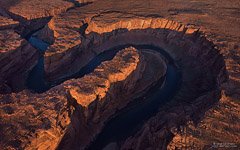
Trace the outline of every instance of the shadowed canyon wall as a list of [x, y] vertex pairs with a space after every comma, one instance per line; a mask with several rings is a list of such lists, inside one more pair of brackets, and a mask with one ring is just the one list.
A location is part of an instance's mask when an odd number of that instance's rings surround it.
[[14, 28], [18, 26], [19, 24], [18, 22], [11, 19], [8, 19], [4, 17], [0, 17], [1, 22], [0, 27], [0, 47], [1, 45], [0, 51], [1, 55], [0, 56], [0, 93], [8, 93], [12, 91], [17, 91], [25, 86], [25, 81], [31, 69], [36, 65], [39, 55], [38, 51], [34, 48], [24, 39], [14, 31]]

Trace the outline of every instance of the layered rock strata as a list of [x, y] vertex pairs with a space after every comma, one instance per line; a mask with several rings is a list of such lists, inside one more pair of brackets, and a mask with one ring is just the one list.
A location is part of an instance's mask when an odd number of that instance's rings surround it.
[[[106, 25], [101, 26], [101, 24], [93, 19], [89, 22], [81, 23], [75, 26], [76, 23], [74, 22], [67, 28], [60, 28], [61, 24], [65, 22], [63, 18], [56, 18], [50, 23], [55, 25], [51, 27], [54, 31], [55, 41], [48, 49], [45, 54], [45, 65], [46, 77], [50, 80], [61, 78], [69, 74], [73, 74], [77, 70], [82, 67], [94, 57], [103, 51], [119, 45], [132, 44], [150, 44], [161, 45], [165, 41], [157, 42], [158, 38], [167, 38], [160, 34], [164, 31], [156, 30], [152, 30], [156, 28], [164, 29], [168, 22], [167, 30], [170, 26], [178, 31], [194, 32], [186, 29], [183, 25], [163, 19], [141, 18], [137, 18], [135, 19], [119, 18], [120, 20], [124, 20], [126, 21], [111, 22]], [[69, 30], [72, 28], [83, 28], [87, 23], [88, 25], [86, 29], [87, 30], [80, 33], [74, 30]], [[63, 71], [62, 67], [70, 66], [72, 67], [67, 71], [69, 72]], [[79, 61], [82, 59], [76, 59], [79, 55], [85, 61]], [[119, 14], [112, 14], [120, 16]], [[144, 38], [145, 35], [148, 38]]]
[[[134, 48], [130, 47], [120, 51], [111, 61], [106, 61], [99, 66], [91, 73], [82, 78], [69, 80], [58, 86], [57, 86], [42, 94], [33, 94], [26, 90], [18, 93], [0, 95], [0, 116], [1, 132], [4, 136], [1, 136], [0, 149], [55, 149], [58, 147], [70, 148], [75, 141], [81, 141], [83, 146], [89, 144], [94, 136], [99, 133], [105, 122], [118, 110], [126, 106], [134, 98], [136, 93], [145, 93], [159, 78], [163, 77], [166, 71], [166, 65], [160, 55], [148, 52], [146, 59], [141, 52], [139, 52]], [[158, 68], [158, 72], [152, 74], [151, 81], [146, 73], [155, 68]], [[77, 135], [81, 130], [81, 137]], [[125, 94], [121, 93], [125, 90]], [[132, 98], [125, 98], [128, 96]], [[146, 65], [148, 68], [146, 71]]]
[[[75, 107], [80, 111], [73, 118], [79, 118], [77, 123], [72, 125], [60, 144], [58, 149], [73, 149], [77, 147], [83, 149], [91, 143], [96, 135], [100, 133], [105, 124], [117, 111], [125, 107], [128, 103], [136, 98], [141, 96], [161, 78], [163, 78], [166, 72], [166, 65], [159, 54], [148, 52], [137, 52], [135, 48], [129, 47], [117, 53], [117, 55], [110, 61], [104, 62], [91, 73], [77, 80], [73, 87], [68, 85], [70, 99], [75, 103]], [[159, 69], [154, 73], [150, 71], [158, 68]], [[71, 82], [71, 80], [65, 83]]]
[[[12, 6], [6, 9], [8, 10], [8, 11], [21, 17], [26, 19], [27, 20], [31, 20], [39, 18], [43, 18], [51, 16], [54, 16], [62, 12], [64, 12], [69, 8], [73, 6], [73, 4], [69, 2], [62, 0], [49, 1], [45, 0], [36, 0], [32, 1], [26, 0], [20, 0], [19, 2]], [[37, 6], [39, 7], [36, 7]]]
[[19, 25], [19, 22], [12, 20], [14, 19], [7, 18], [3, 16], [0, 15], [0, 30], [7, 29], [13, 29]]
[[3, 3], [0, 7], [1, 8], [5, 11], [5, 15], [6, 14], [15, 20], [17, 20], [20, 22], [20, 26], [16, 29], [18, 33], [27, 38], [34, 32], [42, 28], [48, 23], [51, 18], [51, 17], [63, 12], [66, 12], [68, 8], [75, 7], [73, 3], [62, 0], [49, 1], [45, 0], [44, 1], [40, 0], [28, 1], [30, 0], [20, 0], [13, 3], [6, 4], [5, 2], [0, 2]]
[[18, 93], [14, 93], [10, 94], [0, 95], [0, 105], [0, 124], [1, 126], [0, 131], [2, 136], [0, 138], [0, 148], [4, 150], [13, 149], [55, 149], [70, 122], [71, 113], [72, 111], [68, 104], [67, 99], [65, 95], [65, 89], [61, 86], [50, 90], [46, 93], [42, 94], [33, 94], [29, 91], [25, 91]]
[[190, 122], [195, 125], [196, 125], [204, 114], [206, 110], [210, 109], [211, 106], [220, 98], [220, 94], [218, 90], [215, 90], [205, 93], [201, 96], [195, 99], [191, 95], [187, 98], [191, 99], [190, 103], [185, 97], [189, 95], [183, 95], [183, 91], [188, 89], [182, 87], [174, 98], [171, 103], [166, 106], [160, 107], [159, 111], [156, 116], [154, 116], [146, 122], [142, 129], [133, 136], [127, 138], [121, 146], [119, 146], [121, 150], [134, 149], [141, 150], [149, 148], [158, 149], [173, 149], [177, 148], [184, 149], [197, 149], [201, 148], [196, 144], [198, 143], [192, 144], [195, 142], [183, 137], [181, 143], [180, 147], [177, 142], [172, 145], [167, 146], [171, 141], [173, 142], [177, 140], [173, 138], [178, 138], [178, 134], [182, 133], [181, 135], [185, 134], [185, 130], [184, 126]]
[[[77, 103], [84, 107], [88, 108], [88, 107], [92, 102], [97, 100], [102, 101], [107, 101], [106, 98], [108, 97], [107, 94], [114, 96], [119, 92], [111, 91], [112, 90], [119, 90], [124, 87], [132, 92], [133, 88], [135, 85], [137, 80], [142, 77], [142, 71], [145, 67], [145, 62], [142, 54], [139, 54], [135, 48], [131, 47], [125, 49], [121, 51], [110, 61], [104, 62], [99, 66], [91, 73], [77, 80], [77, 87], [69, 87], [71, 97], [77, 101]], [[115, 88], [114, 85], [117, 84], [121, 84], [121, 82], [125, 82], [123, 87]], [[135, 73], [132, 72], [136, 72], [137, 75], [130, 75]], [[129, 75], [133, 76], [128, 80]], [[110, 98], [113, 99], [115, 98]]]
[[[219, 103], [205, 113], [204, 119], [201, 120], [197, 125], [193, 122], [188, 122], [186, 126], [181, 126], [179, 130], [174, 131], [174, 136], [172, 140], [166, 148], [170, 150], [175, 149], [209, 149], [212, 147], [216, 148], [221, 146], [225, 149], [234, 149], [232, 150], [238, 149], [239, 144], [238, 143], [240, 135], [239, 130], [239, 118], [235, 117], [240, 115], [240, 106], [234, 102], [228, 102], [228, 97], [223, 92]], [[222, 143], [217, 141], [225, 141]]]
[[15, 22], [7, 20], [0, 26], [0, 91], [1, 93], [15, 91], [19, 90], [23, 88], [29, 71], [35, 66], [38, 60], [39, 55], [36, 49], [31, 46], [27, 41], [23, 39], [16, 32], [15, 33], [13, 28], [16, 24], [16, 22]]

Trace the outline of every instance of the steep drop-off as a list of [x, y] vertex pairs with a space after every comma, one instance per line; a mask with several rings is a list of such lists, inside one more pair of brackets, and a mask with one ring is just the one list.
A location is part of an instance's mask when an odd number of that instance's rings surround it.
[[26, 40], [22, 38], [14, 31], [14, 27], [18, 26], [18, 22], [2, 17], [0, 17], [0, 19], [5, 20], [4, 22], [1, 22], [0, 27], [0, 93], [9, 93], [9, 92], [22, 90], [25, 86], [25, 81], [30, 71], [34, 66], [37, 62], [39, 55], [39, 54], [36, 49], [31, 46]]

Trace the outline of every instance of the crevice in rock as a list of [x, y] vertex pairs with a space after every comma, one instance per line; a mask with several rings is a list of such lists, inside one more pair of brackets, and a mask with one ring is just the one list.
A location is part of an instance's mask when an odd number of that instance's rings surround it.
[[12, 13], [8, 11], [5, 12], [14, 20], [19, 22], [20, 23], [18, 27], [15, 28], [16, 32], [20, 35], [27, 40], [32, 36], [32, 34], [42, 29], [47, 23], [48, 25], [48, 23], [52, 18], [52, 16], [51, 16], [40, 18], [33, 19], [29, 20], [19, 15]]
[[88, 23], [84, 23], [79, 30], [79, 33], [85, 38], [86, 38], [85, 33], [88, 26]]

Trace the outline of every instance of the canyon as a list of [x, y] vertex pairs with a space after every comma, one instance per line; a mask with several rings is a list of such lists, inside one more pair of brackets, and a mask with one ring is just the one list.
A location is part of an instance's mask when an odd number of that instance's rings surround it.
[[[29, 44], [26, 40], [22, 38], [14, 31], [14, 27], [18, 26], [18, 22], [3, 17], [0, 19], [5, 21], [1, 21], [0, 34], [0, 42], [1, 40], [0, 47], [1, 45], [0, 54], [1, 52], [0, 61], [1, 65], [0, 74], [0, 92], [6, 93], [11, 91], [14, 90], [16, 91], [23, 88], [25, 83], [24, 83], [27, 77], [28, 72], [34, 67], [37, 62], [39, 54], [37, 50]], [[18, 82], [18, 84], [15, 83]]]
[[0, 0], [0, 108], [0, 149], [112, 149], [133, 150], [152, 149], [204, 149], [212, 147], [214, 143], [227, 143], [230, 148], [237, 149], [240, 140], [239, 129], [239, 76], [239, 3], [232, 1], [177, 1], [162, 0], [144, 1], [124, 0], [120, 1], [106, 0], [67, 1], [61, 0], [45, 1], [12, 0], [8, 2]]

